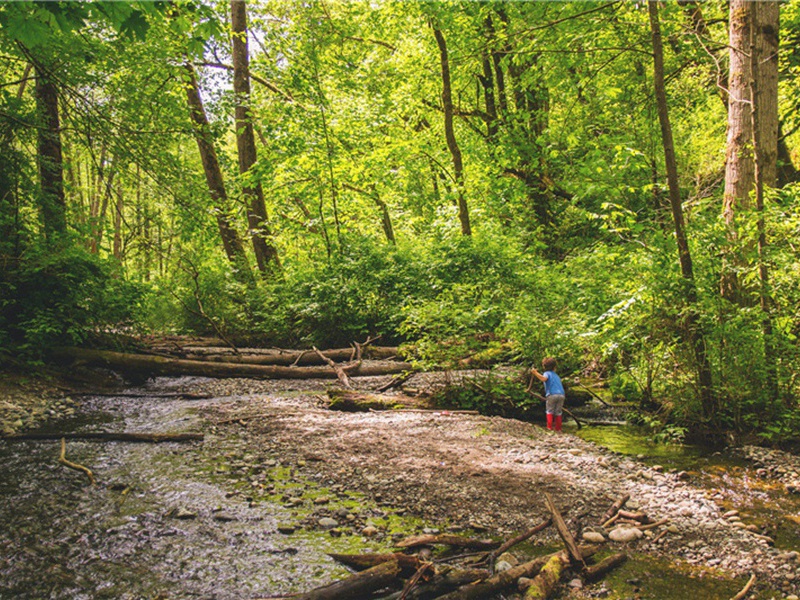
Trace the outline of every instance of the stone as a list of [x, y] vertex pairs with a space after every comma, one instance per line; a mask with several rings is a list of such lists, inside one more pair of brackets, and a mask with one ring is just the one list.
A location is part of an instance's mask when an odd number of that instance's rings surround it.
[[584, 585], [581, 579], [577, 578], [573, 579], [567, 584], [569, 588], [575, 590], [579, 590], [583, 589]]
[[367, 537], [371, 537], [377, 534], [378, 533], [378, 529], [371, 525], [367, 525], [369, 526], [365, 526], [361, 531], [361, 534]]
[[168, 512], [168, 516], [176, 519], [185, 520], [189, 520], [197, 518], [197, 513], [193, 511], [186, 509], [182, 507], [177, 507]]
[[323, 517], [318, 520], [318, 524], [321, 528], [326, 529], [331, 529], [336, 527], [340, 524], [335, 519], [328, 517]]
[[497, 560], [499, 561], [503, 561], [507, 563], [512, 567], [519, 565], [519, 560], [514, 555], [509, 552], [505, 552], [499, 556]]
[[624, 543], [634, 541], [642, 538], [644, 534], [640, 529], [633, 527], [619, 527], [609, 532], [609, 537], [612, 541]]
[[330, 502], [330, 498], [326, 496], [322, 496], [314, 499], [314, 501], [313, 501], [315, 505], [321, 505], [326, 504]]
[[605, 542], [605, 536], [597, 532], [591, 531], [585, 531], [582, 536], [583, 540], [589, 543], [596, 544], [601, 544]]
[[213, 515], [213, 519], [220, 522], [228, 522], [237, 521], [236, 517], [224, 511], [220, 511]]
[[514, 566], [512, 565], [506, 561], [498, 561], [495, 565], [495, 572], [499, 573], [510, 569]]
[[292, 525], [286, 524], [279, 524], [277, 527], [278, 532], [284, 534], [288, 535], [293, 533], [296, 531], [296, 527]]

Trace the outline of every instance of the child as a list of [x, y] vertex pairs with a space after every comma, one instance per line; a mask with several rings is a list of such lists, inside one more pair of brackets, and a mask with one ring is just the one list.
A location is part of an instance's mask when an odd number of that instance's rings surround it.
[[545, 389], [546, 409], [547, 427], [549, 430], [562, 431], [562, 414], [565, 398], [565, 391], [560, 378], [555, 371], [557, 364], [556, 358], [548, 357], [542, 360], [544, 373], [539, 373], [533, 366], [530, 373], [544, 383]]

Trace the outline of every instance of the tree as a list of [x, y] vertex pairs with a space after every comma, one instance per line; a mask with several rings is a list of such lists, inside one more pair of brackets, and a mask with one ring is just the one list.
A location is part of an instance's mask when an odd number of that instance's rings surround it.
[[271, 234], [262, 186], [255, 174], [251, 171], [257, 160], [254, 131], [250, 111], [250, 84], [246, 0], [231, 0], [231, 14], [234, 78], [234, 91], [236, 98], [235, 116], [239, 169], [244, 181], [242, 190], [248, 205], [248, 223], [259, 270], [264, 274], [274, 277], [280, 270], [280, 263], [277, 249], [270, 240]]
[[[778, 57], [779, 2], [754, 2], [747, 0], [732, 0], [730, 4], [729, 21], [730, 66], [728, 80], [728, 120], [725, 181], [723, 201], [723, 216], [728, 227], [730, 240], [735, 243], [738, 238], [736, 216], [752, 207], [752, 196], [756, 187], [754, 141], [759, 145], [759, 174], [763, 187], [774, 187], [777, 175], [778, 131]], [[722, 292], [728, 299], [742, 301], [740, 285], [735, 269], [742, 261], [734, 256], [729, 259], [728, 270], [723, 273]], [[759, 108], [754, 119], [753, 108], [756, 104]]]
[[704, 417], [709, 421], [715, 418], [717, 410], [712, 387], [711, 367], [708, 360], [704, 336], [697, 314], [697, 294], [692, 262], [683, 215], [673, 137], [669, 117], [664, 79], [663, 48], [658, 12], [657, 0], [648, 0], [648, 9], [652, 35], [654, 66], [654, 88], [662, 137], [668, 183], [670, 202], [682, 276], [684, 281], [685, 297], [688, 307], [687, 321], [686, 325], [689, 343], [693, 351], [698, 375], [698, 382]]
[[461, 150], [456, 138], [453, 121], [454, 111], [452, 96], [452, 88], [450, 72], [450, 65], [447, 46], [442, 30], [431, 21], [431, 26], [439, 49], [441, 70], [442, 88], [441, 98], [444, 117], [445, 135], [448, 148], [451, 154], [453, 165], [454, 181], [457, 193], [457, 200], [458, 212], [462, 235], [468, 236], [472, 235], [469, 212], [465, 195], [464, 171]]

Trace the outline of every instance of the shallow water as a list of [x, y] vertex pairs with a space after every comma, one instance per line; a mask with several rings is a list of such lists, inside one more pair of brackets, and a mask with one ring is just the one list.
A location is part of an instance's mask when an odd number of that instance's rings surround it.
[[[307, 589], [309, 581], [335, 579], [347, 572], [327, 557], [325, 551], [341, 551], [348, 541], [332, 538], [328, 532], [303, 531], [287, 536], [277, 532], [278, 524], [297, 518], [279, 502], [248, 498], [217, 473], [225, 456], [230, 463], [243, 452], [236, 439], [209, 435], [203, 443], [138, 444], [117, 442], [67, 442], [67, 459], [91, 467], [99, 484], [91, 487], [85, 475], [58, 464], [59, 441], [0, 442], [0, 598], [238, 598], [290, 593]], [[199, 430], [197, 413], [201, 403], [162, 399], [89, 398], [79, 418], [60, 424], [61, 430], [82, 430], [173, 432]], [[197, 516], [183, 520], [170, 515], [177, 508]]]

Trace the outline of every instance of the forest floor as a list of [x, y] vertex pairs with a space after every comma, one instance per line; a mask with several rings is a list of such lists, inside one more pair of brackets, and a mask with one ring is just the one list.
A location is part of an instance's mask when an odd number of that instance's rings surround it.
[[[747, 529], [747, 509], [736, 505], [743, 497], [741, 489], [710, 489], [693, 470], [677, 471], [618, 454], [568, 432], [556, 433], [517, 420], [441, 411], [397, 411], [346, 413], [325, 409], [325, 391], [331, 383], [317, 380], [287, 381], [185, 378], [174, 381], [181, 391], [210, 394], [213, 400], [195, 403], [206, 429], [206, 443], [233, 436], [240, 448], [226, 457], [246, 471], [255, 464], [281, 467], [297, 487], [283, 496], [284, 505], [298, 508], [291, 529], [323, 529], [338, 521], [330, 535], [359, 537], [389, 548], [397, 538], [422, 532], [415, 530], [399, 532], [386, 521], [367, 518], [371, 513], [338, 509], [335, 500], [357, 494], [369, 504], [430, 529], [507, 538], [548, 518], [543, 493], [549, 493], [577, 535], [597, 528], [610, 504], [625, 493], [631, 496], [626, 508], [643, 511], [655, 520], [669, 518], [665, 535], [656, 541], [652, 532], [638, 540], [617, 544], [623, 551], [668, 562], [692, 580], [729, 580], [732, 591], [740, 589], [751, 573], [756, 575], [759, 598], [796, 598], [800, 576], [799, 553], [790, 547], [774, 548], [761, 525]], [[9, 377], [0, 380], [0, 420], [5, 433], [70, 416], [80, 401], [65, 398], [65, 387], [55, 378], [43, 380]], [[759, 481], [752, 486], [796, 488], [800, 463], [796, 456], [769, 450], [747, 449], [740, 452], [748, 464], [744, 481]], [[667, 598], [654, 592], [653, 565], [629, 580], [630, 598]], [[575, 583], [559, 597], [579, 598], [602, 597], [611, 593], [604, 582], [583, 588]], [[430, 387], [443, 383], [442, 374], [418, 374], [406, 385]], [[388, 378], [359, 378], [356, 386], [373, 390]], [[244, 482], [262, 490], [271, 480], [262, 475]], [[555, 532], [549, 529], [540, 543], [558, 545]], [[724, 597], [699, 594], [689, 586], [693, 597]]]

